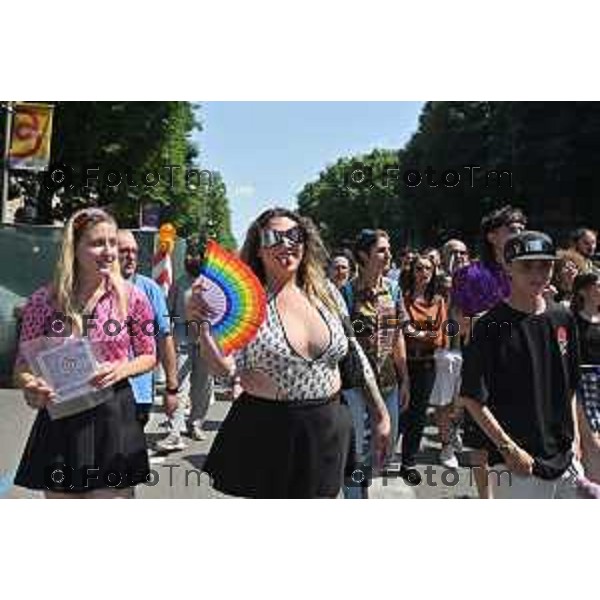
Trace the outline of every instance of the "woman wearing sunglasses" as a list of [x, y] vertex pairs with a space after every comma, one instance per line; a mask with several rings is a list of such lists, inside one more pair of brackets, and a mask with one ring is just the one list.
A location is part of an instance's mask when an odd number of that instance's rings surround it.
[[[240, 378], [244, 392], [233, 404], [212, 446], [204, 467], [216, 489], [230, 495], [259, 498], [335, 498], [339, 493], [351, 444], [351, 417], [347, 407], [340, 403], [341, 376], [338, 365], [347, 353], [349, 343], [340, 318], [344, 305], [334, 285], [327, 281], [324, 271], [325, 252], [317, 232], [310, 220], [286, 209], [276, 208], [265, 212], [250, 226], [240, 257], [255, 271], [268, 293], [267, 317], [253, 342], [231, 357], [223, 357], [210, 333], [211, 308], [203, 296], [202, 284], [197, 284], [188, 306], [188, 317], [200, 322], [199, 341], [201, 352], [216, 375], [234, 374]], [[385, 442], [389, 432], [389, 421], [381, 398], [373, 397], [373, 410], [378, 416], [378, 433]]]
[[426, 413], [435, 377], [435, 350], [447, 347], [447, 339], [442, 328], [447, 319], [447, 308], [444, 299], [436, 293], [436, 267], [430, 256], [418, 255], [413, 262], [409, 274], [404, 298], [406, 307], [410, 320], [410, 325], [405, 328], [408, 368], [411, 385], [411, 402], [409, 408], [401, 417], [402, 431], [402, 467], [401, 474], [411, 482], [419, 482], [421, 478], [416, 468], [416, 455], [419, 450], [426, 419]]

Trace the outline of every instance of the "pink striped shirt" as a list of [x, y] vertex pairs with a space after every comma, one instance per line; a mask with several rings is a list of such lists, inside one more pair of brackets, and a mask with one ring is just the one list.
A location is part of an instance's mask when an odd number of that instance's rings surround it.
[[[154, 316], [150, 303], [142, 291], [129, 283], [125, 283], [129, 296], [127, 317], [123, 319], [120, 314], [115, 293], [111, 291], [103, 294], [98, 301], [92, 315], [84, 316], [84, 334], [89, 340], [96, 358], [100, 362], [115, 362], [141, 355], [156, 355], [155, 333], [159, 330], [154, 323]], [[52, 300], [49, 286], [43, 286], [32, 294], [23, 310], [18, 352], [16, 362], [16, 368], [27, 364], [21, 348], [24, 343], [47, 335], [51, 331], [52, 323], [59, 319], [56, 329], [60, 329], [61, 314]]]

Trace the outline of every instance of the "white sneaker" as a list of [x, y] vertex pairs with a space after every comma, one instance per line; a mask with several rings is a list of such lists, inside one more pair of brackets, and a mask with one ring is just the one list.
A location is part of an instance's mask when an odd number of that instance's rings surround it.
[[457, 425], [451, 426], [450, 437], [450, 443], [454, 449], [455, 452], [463, 452], [463, 442], [461, 434]]
[[156, 443], [156, 447], [159, 451], [168, 452], [178, 451], [183, 450], [187, 447], [180, 435], [174, 433], [170, 433], [167, 437], [161, 440]]
[[456, 470], [459, 466], [458, 460], [455, 454], [455, 450], [451, 444], [443, 445], [440, 455], [440, 461], [443, 466], [447, 469]]
[[194, 423], [190, 430], [190, 437], [197, 441], [207, 441], [208, 437], [205, 431], [204, 431], [199, 423]]

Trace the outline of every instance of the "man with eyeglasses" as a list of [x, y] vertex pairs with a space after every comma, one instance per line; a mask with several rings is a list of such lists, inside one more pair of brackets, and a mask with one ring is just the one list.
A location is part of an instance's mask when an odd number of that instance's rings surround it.
[[597, 234], [594, 230], [587, 228], [578, 228], [571, 235], [571, 248], [580, 255], [585, 262], [585, 271], [588, 272], [595, 270], [594, 260], [597, 243]]
[[[163, 292], [156, 282], [150, 278], [137, 273], [139, 248], [136, 240], [132, 232], [127, 230], [119, 230], [118, 235], [119, 260], [122, 276], [144, 292], [150, 302], [154, 313], [155, 325], [158, 330], [157, 344], [159, 357], [166, 375], [165, 413], [170, 417], [176, 410], [178, 403], [178, 385], [177, 362], [174, 342], [172, 337], [166, 300]], [[154, 391], [153, 372], [148, 372], [130, 379], [136, 400], [136, 410], [138, 419], [143, 429], [147, 425], [154, 398]], [[177, 449], [185, 449], [185, 444], [180, 441]]]

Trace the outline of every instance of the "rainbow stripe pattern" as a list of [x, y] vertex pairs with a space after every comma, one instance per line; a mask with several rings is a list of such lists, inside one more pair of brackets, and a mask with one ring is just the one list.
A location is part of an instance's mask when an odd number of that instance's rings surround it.
[[[218, 314], [211, 322], [213, 336], [224, 355], [244, 347], [254, 338], [265, 319], [267, 302], [266, 293], [261, 283], [249, 266], [236, 256], [222, 248], [215, 240], [209, 240], [206, 246], [203, 263], [200, 269], [200, 276], [206, 278], [210, 287], [216, 287], [214, 297], [219, 296], [216, 302]], [[210, 291], [206, 301], [212, 305]]]

